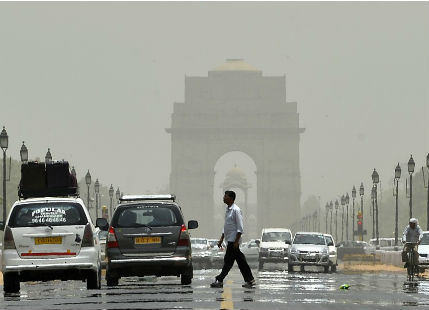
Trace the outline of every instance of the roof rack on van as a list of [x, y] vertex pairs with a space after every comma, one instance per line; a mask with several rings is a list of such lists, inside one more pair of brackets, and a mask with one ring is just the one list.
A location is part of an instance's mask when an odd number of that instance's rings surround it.
[[170, 200], [174, 202], [176, 198], [177, 197], [173, 194], [165, 194], [163, 195], [123, 195], [120, 199], [119, 198], [120, 202], [127, 201], [134, 201], [153, 200]]

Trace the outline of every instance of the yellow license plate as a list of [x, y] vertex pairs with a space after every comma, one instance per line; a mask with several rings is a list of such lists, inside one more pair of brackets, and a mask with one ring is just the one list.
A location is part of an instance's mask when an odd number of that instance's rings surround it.
[[36, 237], [35, 240], [35, 245], [50, 244], [62, 244], [62, 237]]
[[135, 240], [135, 244], [157, 244], [161, 243], [161, 237], [136, 237]]

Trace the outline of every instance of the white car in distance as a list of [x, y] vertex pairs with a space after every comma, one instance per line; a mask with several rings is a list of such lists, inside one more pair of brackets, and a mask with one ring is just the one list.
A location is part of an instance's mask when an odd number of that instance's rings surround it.
[[429, 269], [429, 231], [423, 231], [423, 234], [422, 238], [418, 247], [419, 259], [419, 268], [422, 269]]
[[329, 253], [329, 262], [331, 269], [332, 272], [336, 272], [337, 264], [338, 266], [337, 259], [337, 251], [334, 239], [333, 239], [332, 235], [328, 234], [324, 234], [325, 240], [328, 247]]
[[290, 229], [282, 228], [263, 228], [261, 234], [261, 238], [259, 242], [259, 269], [262, 269], [265, 263], [288, 263], [288, 249], [291, 242], [291, 233]]

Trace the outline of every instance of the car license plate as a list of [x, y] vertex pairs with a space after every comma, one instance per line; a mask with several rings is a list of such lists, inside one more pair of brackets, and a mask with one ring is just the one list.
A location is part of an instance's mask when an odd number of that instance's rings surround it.
[[50, 244], [62, 244], [62, 237], [58, 236], [56, 237], [36, 237], [35, 240], [35, 245]]
[[135, 244], [157, 244], [161, 243], [161, 237], [136, 237], [135, 240]]

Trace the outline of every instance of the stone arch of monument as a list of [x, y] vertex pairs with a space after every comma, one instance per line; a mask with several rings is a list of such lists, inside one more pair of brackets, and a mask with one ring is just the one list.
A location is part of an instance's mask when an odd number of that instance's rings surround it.
[[257, 219], [258, 231], [264, 227], [289, 227], [300, 215], [300, 198], [301, 192], [299, 162], [299, 146], [300, 134], [305, 130], [299, 127], [299, 116], [296, 102], [286, 102], [286, 83], [285, 76], [263, 76], [261, 71], [253, 68], [240, 59], [228, 59], [226, 63], [209, 72], [207, 77], [185, 77], [185, 102], [175, 102], [171, 128], [166, 129], [171, 135], [171, 165], [170, 188], [177, 196], [187, 217], [200, 221], [200, 227], [194, 235], [217, 237], [223, 228], [213, 226], [213, 207], [214, 167], [218, 159], [224, 154], [234, 151], [243, 152], [253, 159], [257, 168]]

